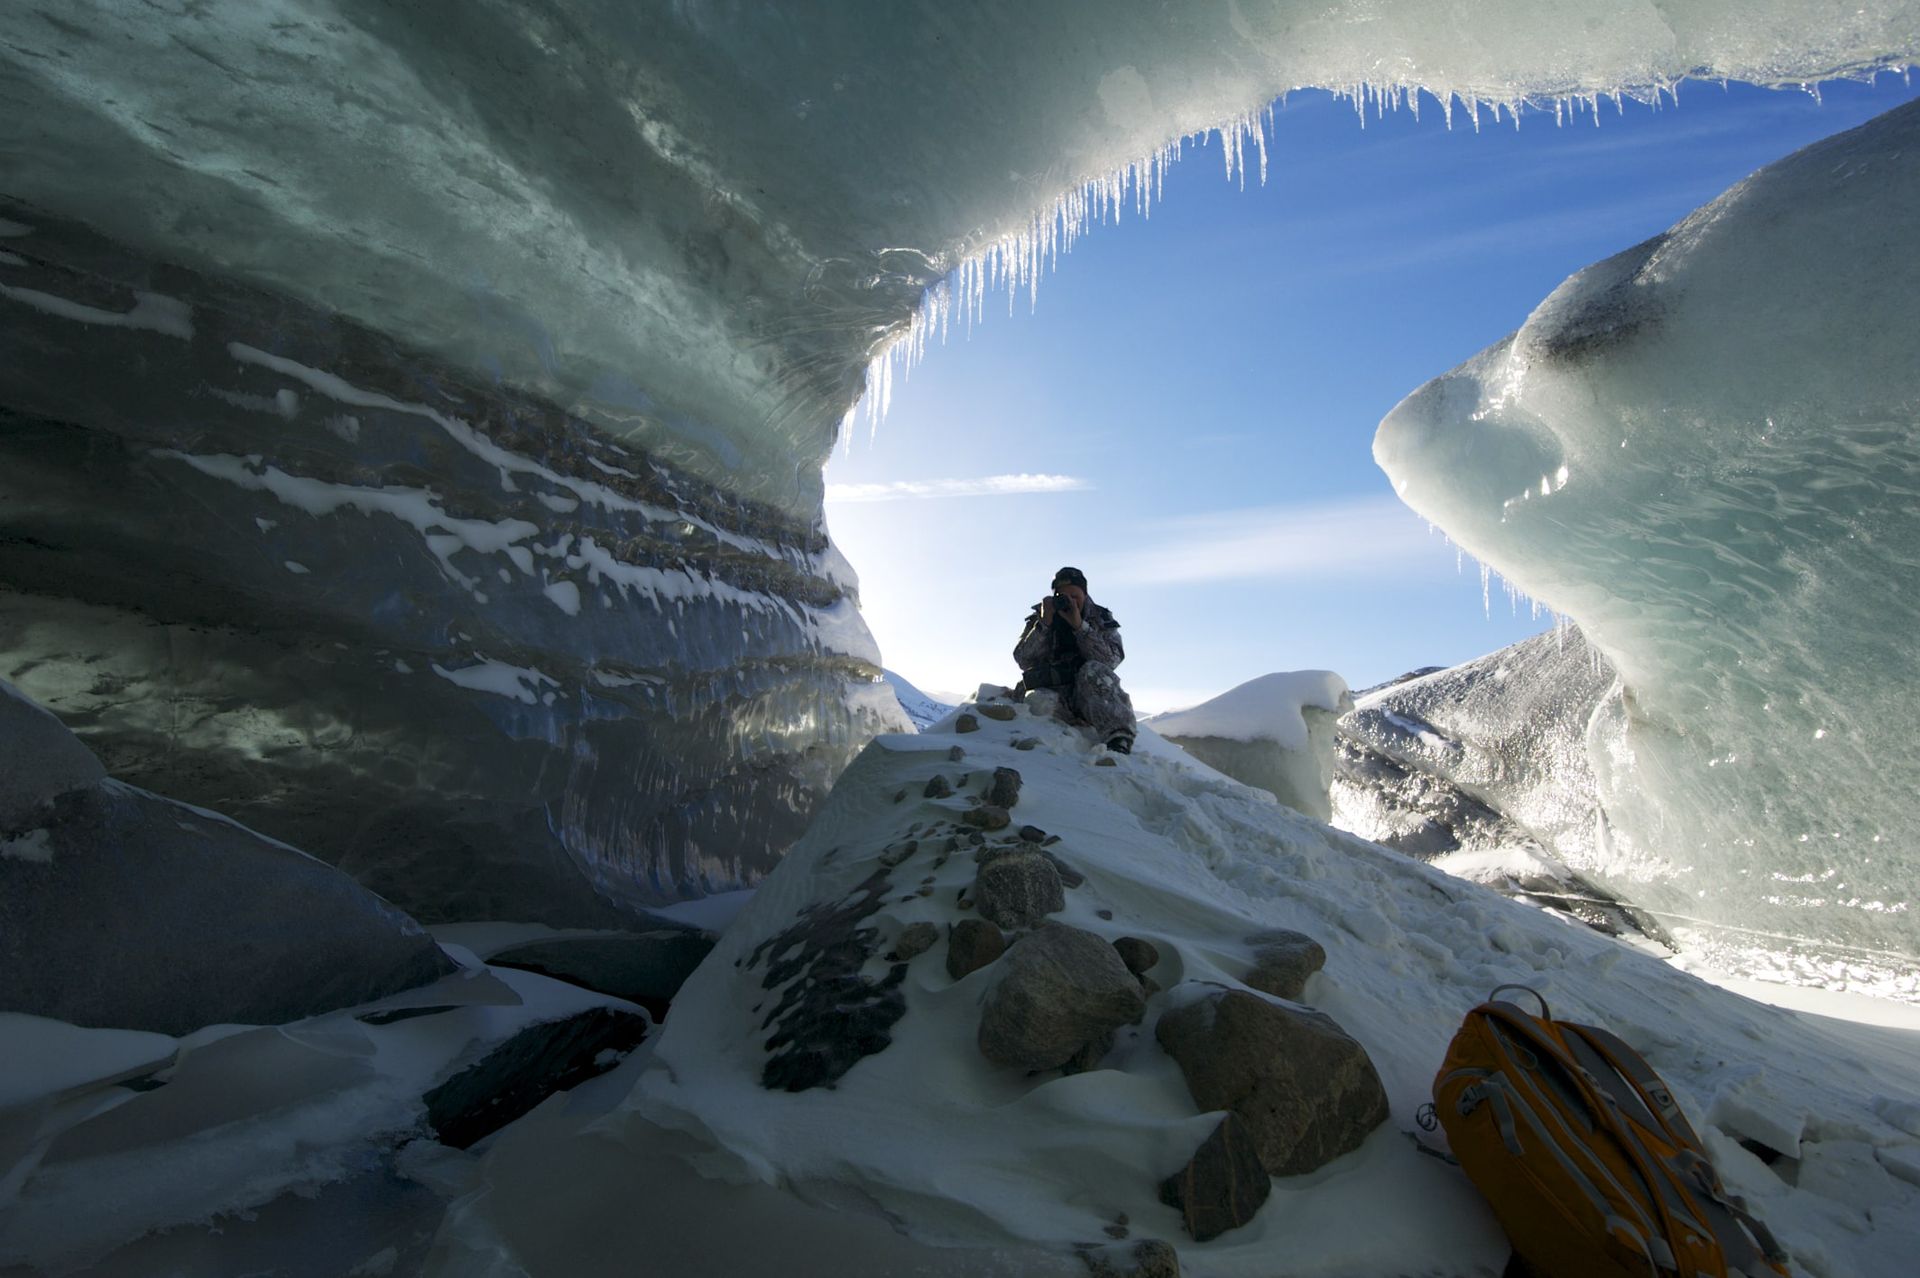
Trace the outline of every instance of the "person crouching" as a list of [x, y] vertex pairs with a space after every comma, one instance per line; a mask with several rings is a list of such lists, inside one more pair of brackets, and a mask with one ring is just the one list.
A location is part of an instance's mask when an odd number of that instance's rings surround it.
[[1012, 655], [1022, 671], [1020, 691], [1051, 690], [1060, 696], [1060, 716], [1069, 722], [1091, 726], [1097, 739], [1103, 739], [1110, 751], [1129, 753], [1135, 737], [1135, 718], [1131, 701], [1121, 686], [1114, 668], [1125, 658], [1118, 623], [1110, 611], [1089, 599], [1085, 574], [1073, 567], [1062, 567], [1054, 576], [1049, 595], [1032, 608]]

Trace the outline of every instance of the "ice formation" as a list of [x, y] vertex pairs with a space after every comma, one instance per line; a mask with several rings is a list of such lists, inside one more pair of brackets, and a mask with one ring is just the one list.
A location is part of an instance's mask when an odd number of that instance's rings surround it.
[[1380, 426], [1374, 454], [1407, 502], [1520, 587], [1573, 620], [1618, 673], [1623, 687], [1599, 706], [1586, 742], [1603, 820], [1595, 862], [1613, 877], [1639, 880], [1633, 895], [1721, 947], [1767, 950], [1809, 943], [1838, 963], [1911, 972], [1920, 943], [1909, 779], [1920, 773], [1912, 652], [1920, 616], [1913, 589], [1920, 548], [1915, 476], [1920, 474], [1920, 383], [1911, 300], [1919, 283], [1920, 109], [1908, 105], [1765, 168], [1663, 234], [1570, 277], [1509, 338], [1409, 396]]
[[820, 514], [820, 462], [862, 390], [884, 405], [891, 362], [982, 307], [989, 287], [1017, 295], [1094, 220], [1149, 208], [1163, 166], [1204, 137], [1234, 174], [1267, 164], [1259, 112], [1298, 85], [1343, 89], [1362, 107], [1434, 96], [1449, 113], [1660, 92], [1688, 74], [1786, 84], [1902, 64], [1920, 50], [1913, 5], [1499, 3], [1441, 16], [1422, 3], [1115, 3], [1091, 27], [1077, 4], [727, 6], [574, 0], [400, 5], [341, 0], [164, 7], [84, 0], [51, 19], [27, 7], [0, 11], [0, 149], [8, 158], [0, 231], [0, 326], [17, 358], [1, 369], [0, 670], [69, 720], [116, 771], [161, 792], [232, 811], [338, 864], [424, 916], [605, 920], [643, 902], [750, 881], [778, 855], [863, 734], [899, 723]]

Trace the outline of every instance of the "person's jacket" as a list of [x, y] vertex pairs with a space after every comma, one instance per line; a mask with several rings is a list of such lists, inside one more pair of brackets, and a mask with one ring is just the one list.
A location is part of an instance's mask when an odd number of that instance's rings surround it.
[[1119, 624], [1110, 611], [1089, 599], [1083, 612], [1081, 629], [1074, 631], [1057, 612], [1052, 625], [1043, 620], [1040, 605], [1034, 605], [1012, 654], [1025, 677], [1028, 687], [1045, 687], [1071, 683], [1080, 666], [1089, 661], [1117, 666], [1125, 659]]

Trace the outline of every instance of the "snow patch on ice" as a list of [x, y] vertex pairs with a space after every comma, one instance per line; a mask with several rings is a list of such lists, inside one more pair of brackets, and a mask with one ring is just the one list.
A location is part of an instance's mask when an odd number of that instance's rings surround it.
[[557, 607], [569, 616], [578, 616], [581, 606], [581, 597], [578, 585], [571, 581], [562, 580], [548, 583], [543, 588], [543, 594]]
[[1243, 742], [1272, 741], [1289, 750], [1302, 751], [1308, 748], [1309, 734], [1303, 711], [1309, 706], [1337, 714], [1349, 705], [1347, 683], [1333, 671], [1309, 670], [1271, 673], [1246, 682], [1198, 706], [1153, 717], [1147, 721], [1164, 737], [1212, 737]]
[[483, 658], [477, 664], [450, 670], [434, 662], [431, 668], [435, 674], [461, 687], [518, 700], [530, 705], [540, 703], [546, 689], [559, 687], [559, 681], [533, 668], [514, 666], [504, 662]]
[[147, 330], [183, 340], [192, 340], [194, 330], [191, 321], [191, 308], [178, 300], [154, 293], [135, 292], [136, 305], [126, 313], [109, 311], [36, 290], [0, 284], [0, 295], [60, 318], [96, 325]]
[[4, 858], [37, 863], [50, 863], [54, 856], [50, 843], [50, 831], [44, 828], [37, 828], [9, 838], [0, 839], [0, 858]]

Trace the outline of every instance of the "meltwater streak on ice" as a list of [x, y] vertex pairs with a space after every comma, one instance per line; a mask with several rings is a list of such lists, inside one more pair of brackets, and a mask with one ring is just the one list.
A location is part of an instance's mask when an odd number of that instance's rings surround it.
[[[1325, 5], [1289, 0], [1106, 4], [1095, 22], [1070, 0], [765, 7], [613, 0], [213, 3], [178, 12], [105, 0], [73, 0], [56, 25], [20, 5], [0, 11], [0, 152], [9, 155], [8, 194], [157, 258], [268, 287], [335, 311], [466, 368], [486, 370], [733, 492], [808, 516], [818, 511], [821, 464], [878, 351], [924, 332], [991, 282], [1026, 287], [1090, 218], [1146, 199], [1178, 138], [1222, 127], [1225, 163], [1237, 173], [1264, 135], [1246, 125], [1282, 93], [1306, 85], [1347, 91], [1362, 110], [1424, 90], [1470, 109], [1658, 91], [1690, 74], [1784, 84], [1902, 64], [1920, 50], [1920, 8], [1910, 0], [1812, 10], [1720, 0], [1652, 6], [1638, 0], [1491, 3], [1439, 14], [1416, 0]], [[879, 405], [890, 373], [872, 370]]]
[[1595, 869], [1645, 881], [1643, 901], [1674, 919], [1733, 928], [1720, 941], [1774, 947], [1783, 936], [1911, 970], [1920, 952], [1912, 778], [1920, 774], [1912, 637], [1920, 623], [1920, 368], [1910, 300], [1919, 286], [1920, 108], [1910, 104], [1762, 170], [1662, 235], [1571, 277], [1511, 337], [1411, 395], [1381, 425], [1374, 452], [1407, 501], [1494, 568], [1575, 621], [1620, 672], [1624, 691], [1597, 708], [1588, 745], [1605, 819]]

